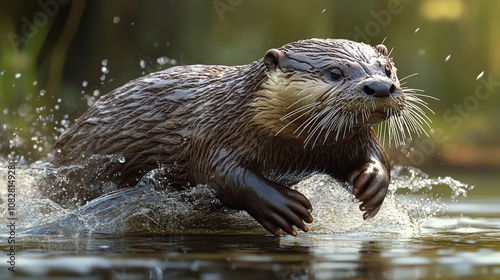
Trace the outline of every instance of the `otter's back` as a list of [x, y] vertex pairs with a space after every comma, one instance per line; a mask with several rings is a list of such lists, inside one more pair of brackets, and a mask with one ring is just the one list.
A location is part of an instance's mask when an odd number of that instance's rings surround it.
[[[210, 109], [210, 96], [206, 96], [215, 80], [236, 69], [238, 67], [193, 65], [174, 67], [136, 79], [116, 89], [104, 96], [97, 102], [68, 129], [58, 139], [55, 146], [54, 165], [59, 166], [78, 163], [79, 160], [92, 155], [118, 155], [124, 157], [125, 163], [117, 164], [105, 174], [120, 172], [120, 178], [129, 178], [134, 182], [143, 173], [155, 168], [164, 162], [175, 163], [179, 165], [185, 164], [186, 156], [185, 152], [193, 133], [193, 127]], [[183, 170], [183, 166], [177, 166], [177, 170]]]

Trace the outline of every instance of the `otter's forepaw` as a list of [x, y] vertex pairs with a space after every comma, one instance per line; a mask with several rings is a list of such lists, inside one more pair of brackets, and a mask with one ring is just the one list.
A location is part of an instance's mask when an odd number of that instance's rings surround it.
[[353, 193], [358, 200], [363, 202], [359, 207], [361, 211], [365, 211], [362, 218], [367, 219], [374, 217], [380, 209], [385, 198], [389, 184], [389, 174], [385, 167], [378, 163], [373, 162], [369, 162], [349, 174], [348, 178], [348, 182], [353, 185]]
[[303, 222], [311, 223], [313, 219], [311, 215], [312, 207], [308, 199], [300, 193], [294, 190], [280, 186], [278, 187], [269, 188], [266, 192], [259, 195], [258, 199], [252, 202], [250, 206], [245, 210], [253, 217], [265, 228], [270, 232], [276, 235], [280, 235], [284, 231], [291, 235], [296, 236], [297, 232], [292, 228], [295, 226], [306, 232], [310, 229]]

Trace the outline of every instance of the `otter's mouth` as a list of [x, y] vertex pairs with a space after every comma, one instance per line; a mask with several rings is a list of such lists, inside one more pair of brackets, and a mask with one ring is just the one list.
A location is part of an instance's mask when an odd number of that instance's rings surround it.
[[383, 111], [377, 110], [378, 111], [374, 111], [370, 114], [370, 118], [368, 119], [379, 119], [380, 121], [384, 120], [388, 118], [388, 114], [387, 113]]
[[357, 126], [359, 126], [374, 125], [386, 120], [389, 118], [389, 114], [386, 112], [382, 110], [376, 110], [367, 113], [359, 114], [356, 122]]

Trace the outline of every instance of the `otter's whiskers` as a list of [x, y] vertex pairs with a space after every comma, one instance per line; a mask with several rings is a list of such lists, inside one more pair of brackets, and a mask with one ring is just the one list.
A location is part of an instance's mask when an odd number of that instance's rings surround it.
[[425, 127], [430, 128], [431, 119], [426, 114], [424, 109], [433, 114], [435, 113], [428, 107], [428, 103], [421, 99], [420, 97], [428, 98], [438, 100], [438, 99], [430, 95], [422, 94], [423, 90], [403, 87], [402, 91], [405, 96], [405, 103], [402, 110], [398, 111], [393, 108], [387, 108], [385, 112], [390, 116], [387, 120], [377, 125], [377, 134], [382, 144], [385, 144], [386, 138], [387, 136], [389, 147], [390, 147], [392, 141], [396, 147], [404, 145], [407, 140], [412, 140], [412, 133], [418, 136], [423, 135], [428, 135]]
[[[325, 144], [332, 134], [334, 134], [334, 140], [345, 139], [347, 133], [352, 132], [355, 127], [364, 124], [370, 119], [370, 115], [378, 108], [377, 103], [374, 98], [370, 98], [356, 99], [357, 103], [356, 109], [352, 110], [353, 103], [344, 104], [342, 97], [332, 95], [327, 102], [329, 104], [336, 104], [336, 106], [325, 106], [323, 101], [315, 101], [299, 106], [280, 118], [280, 121], [290, 120], [275, 134], [277, 135], [293, 123], [302, 122], [294, 131], [293, 133], [298, 139], [302, 134], [307, 133], [304, 142], [304, 148], [310, 145], [313, 149], [323, 137], [322, 144]], [[421, 89], [402, 87], [403, 102], [403, 106], [386, 106], [383, 110], [388, 119], [376, 125], [378, 137], [383, 145], [387, 140], [390, 148], [392, 142], [397, 147], [405, 144], [406, 140], [412, 140], [412, 135], [428, 135], [426, 129], [430, 128], [431, 121], [426, 112], [434, 113], [422, 98], [439, 99], [422, 93]], [[288, 110], [305, 99], [305, 97], [288, 106]], [[398, 104], [397, 97], [391, 97], [391, 103]], [[412, 74], [400, 80], [404, 80], [417, 74]]]

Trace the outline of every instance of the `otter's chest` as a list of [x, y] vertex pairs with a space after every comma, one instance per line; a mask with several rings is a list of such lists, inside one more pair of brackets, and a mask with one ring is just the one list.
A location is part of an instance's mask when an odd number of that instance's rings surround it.
[[320, 172], [312, 171], [306, 171], [298, 172], [300, 171], [294, 172], [289, 171], [287, 172], [282, 172], [276, 171], [264, 176], [268, 179], [279, 184], [286, 186], [290, 186], [295, 184], [315, 174], [317, 174]]
[[266, 147], [265, 150], [258, 153], [260, 157], [257, 158], [256, 163], [261, 174], [268, 179], [277, 183], [288, 186], [295, 184], [315, 174], [327, 174], [331, 175], [336, 168], [335, 164], [336, 162], [335, 158], [334, 147], [323, 147], [320, 149], [304, 149], [303, 144], [289, 141], [275, 141], [271, 144], [259, 146]]

